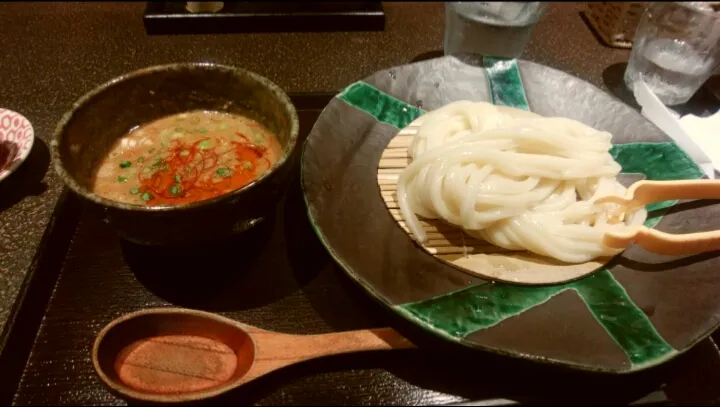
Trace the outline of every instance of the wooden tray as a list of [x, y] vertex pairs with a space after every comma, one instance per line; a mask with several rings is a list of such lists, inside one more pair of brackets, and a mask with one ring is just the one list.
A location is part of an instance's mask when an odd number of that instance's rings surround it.
[[224, 2], [224, 7], [216, 13], [192, 13], [186, 10], [184, 2], [148, 2], [143, 18], [147, 34], [218, 34], [268, 32], [297, 32], [382, 31], [385, 27], [385, 14], [381, 2], [260, 2], [254, 1]]
[[[571, 371], [466, 350], [440, 342], [403, 321], [370, 300], [336, 266], [320, 244], [308, 222], [297, 176], [289, 187], [286, 198], [278, 205], [275, 217], [249, 234], [209, 249], [186, 250], [182, 253], [146, 249], [120, 241], [95, 213], [89, 212], [75, 196], [67, 193], [61, 198], [10, 320], [0, 358], [3, 379], [0, 383], [0, 404], [5, 405], [113, 405], [126, 403], [106, 390], [96, 376], [90, 361], [90, 348], [97, 332], [110, 320], [125, 313], [153, 306], [185, 306], [213, 312], [261, 327], [289, 333], [306, 334], [386, 326], [392, 326], [421, 345], [421, 349], [379, 354], [349, 355], [314, 361], [277, 372], [219, 400], [214, 404], [303, 405], [433, 405], [472, 402], [467, 405], [552, 404], [664, 404], [714, 404], [720, 397], [720, 354], [712, 340], [706, 340], [686, 354], [659, 368], [619, 377]], [[290, 95], [299, 111], [303, 139], [332, 95], [320, 94]], [[214, 260], [204, 250], [225, 254]], [[452, 362], [463, 359], [463, 365]]]

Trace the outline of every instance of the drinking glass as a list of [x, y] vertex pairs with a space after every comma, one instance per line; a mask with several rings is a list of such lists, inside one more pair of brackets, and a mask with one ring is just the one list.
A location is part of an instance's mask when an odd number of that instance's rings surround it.
[[624, 76], [625, 83], [630, 91], [634, 91], [634, 83], [641, 78], [664, 104], [671, 106], [687, 102], [711, 75], [720, 61], [719, 55], [720, 29], [720, 13], [715, 12], [709, 3], [695, 2], [653, 2], [644, 12], [635, 35], [629, 61]]
[[515, 58], [520, 57], [529, 38], [532, 29], [536, 24], [546, 8], [546, 3], [542, 2], [445, 2], [445, 26], [444, 47], [445, 55], [455, 55], [464, 53], [484, 55], [498, 57]]

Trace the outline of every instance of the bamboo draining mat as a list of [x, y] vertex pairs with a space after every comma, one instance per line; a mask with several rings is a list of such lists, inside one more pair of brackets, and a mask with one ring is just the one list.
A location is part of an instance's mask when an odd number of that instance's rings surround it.
[[[610, 259], [602, 259], [582, 264], [566, 264], [525, 252], [510, 251], [469, 236], [460, 229], [439, 220], [422, 219], [420, 222], [429, 239], [424, 243], [416, 243], [434, 257], [470, 274], [493, 280], [527, 285], [552, 284], [574, 280], [589, 274], [605, 264]], [[393, 218], [406, 233], [412, 237], [399, 209], [396, 193], [398, 176], [411, 162], [408, 149], [424, 118], [420, 117], [398, 133], [389, 143], [383, 152], [378, 165], [377, 178], [381, 196]]]

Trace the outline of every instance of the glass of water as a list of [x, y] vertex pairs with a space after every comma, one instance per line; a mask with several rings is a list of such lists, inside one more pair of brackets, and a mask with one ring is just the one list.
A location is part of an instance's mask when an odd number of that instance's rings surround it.
[[444, 47], [445, 55], [472, 54], [510, 58], [518, 58], [522, 53], [529, 38], [531, 31], [545, 10], [547, 4], [543, 2], [445, 2], [445, 28]]
[[720, 14], [712, 9], [712, 3], [700, 2], [652, 2], [643, 14], [634, 38], [632, 51], [624, 77], [625, 84], [630, 91], [634, 91], [634, 83], [641, 78], [663, 103], [669, 106], [682, 104], [688, 101], [711, 75], [720, 61]]

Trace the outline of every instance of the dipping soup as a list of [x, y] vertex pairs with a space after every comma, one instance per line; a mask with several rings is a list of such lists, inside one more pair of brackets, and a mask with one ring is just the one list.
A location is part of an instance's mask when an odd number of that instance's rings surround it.
[[165, 117], [138, 127], [119, 139], [101, 160], [92, 181], [92, 191], [105, 198], [131, 204], [158, 205], [169, 205], [193, 202], [213, 198], [246, 185], [269, 169], [282, 153], [278, 140], [269, 130], [254, 120], [240, 115], [208, 111], [194, 111]]

